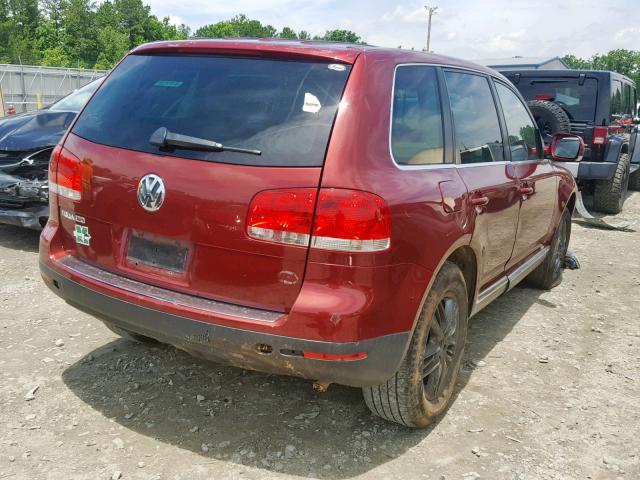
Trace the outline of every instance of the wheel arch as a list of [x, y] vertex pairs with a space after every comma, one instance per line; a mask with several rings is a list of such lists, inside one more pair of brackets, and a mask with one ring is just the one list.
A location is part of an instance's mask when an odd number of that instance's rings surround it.
[[574, 190], [571, 195], [567, 202], [566, 207], [572, 216], [575, 210], [576, 202], [576, 193]]
[[464, 245], [459, 247], [449, 255], [445, 262], [449, 261], [458, 266], [462, 272], [467, 287], [468, 305], [468, 313], [470, 316], [474, 304], [476, 293], [476, 289], [478, 269], [477, 257], [473, 249], [468, 245]]

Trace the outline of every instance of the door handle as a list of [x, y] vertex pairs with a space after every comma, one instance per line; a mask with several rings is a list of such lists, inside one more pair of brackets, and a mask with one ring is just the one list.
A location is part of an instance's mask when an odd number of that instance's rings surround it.
[[471, 197], [470, 202], [474, 208], [477, 215], [482, 214], [489, 202], [489, 197], [480, 194], [476, 196]]
[[482, 207], [488, 205], [490, 199], [486, 196], [475, 196], [477, 197], [472, 197], [470, 201], [472, 205], [478, 207]]

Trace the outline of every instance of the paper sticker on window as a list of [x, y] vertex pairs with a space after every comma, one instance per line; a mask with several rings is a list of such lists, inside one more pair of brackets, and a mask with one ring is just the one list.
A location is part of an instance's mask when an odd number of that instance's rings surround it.
[[329, 63], [328, 68], [332, 70], [341, 72], [346, 70], [346, 68], [344, 65], [340, 64], [330, 64]]
[[154, 86], [175, 88], [179, 87], [184, 83], [179, 81], [163, 80], [159, 80], [154, 83]]
[[303, 108], [301, 109], [305, 112], [313, 113], [317, 113], [321, 108], [321, 104], [317, 97], [310, 93], [306, 92], [305, 94]]

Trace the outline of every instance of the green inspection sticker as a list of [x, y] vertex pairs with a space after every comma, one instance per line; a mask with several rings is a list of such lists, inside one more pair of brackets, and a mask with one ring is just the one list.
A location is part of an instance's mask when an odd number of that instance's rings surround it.
[[91, 237], [88, 227], [81, 225], [75, 224], [74, 236], [77, 243], [82, 245], [89, 246]]
[[163, 87], [178, 88], [184, 83], [180, 81], [163, 80], [159, 80], [154, 83], [154, 86]]

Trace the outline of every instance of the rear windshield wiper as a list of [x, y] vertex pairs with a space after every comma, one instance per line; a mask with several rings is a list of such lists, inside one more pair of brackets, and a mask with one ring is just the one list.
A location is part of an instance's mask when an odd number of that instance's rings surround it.
[[166, 147], [171, 146], [180, 148], [218, 152], [227, 151], [257, 155], [261, 155], [262, 151], [258, 150], [227, 146], [217, 142], [205, 139], [170, 132], [166, 127], [160, 127], [153, 133], [149, 139], [149, 143], [158, 147]]

